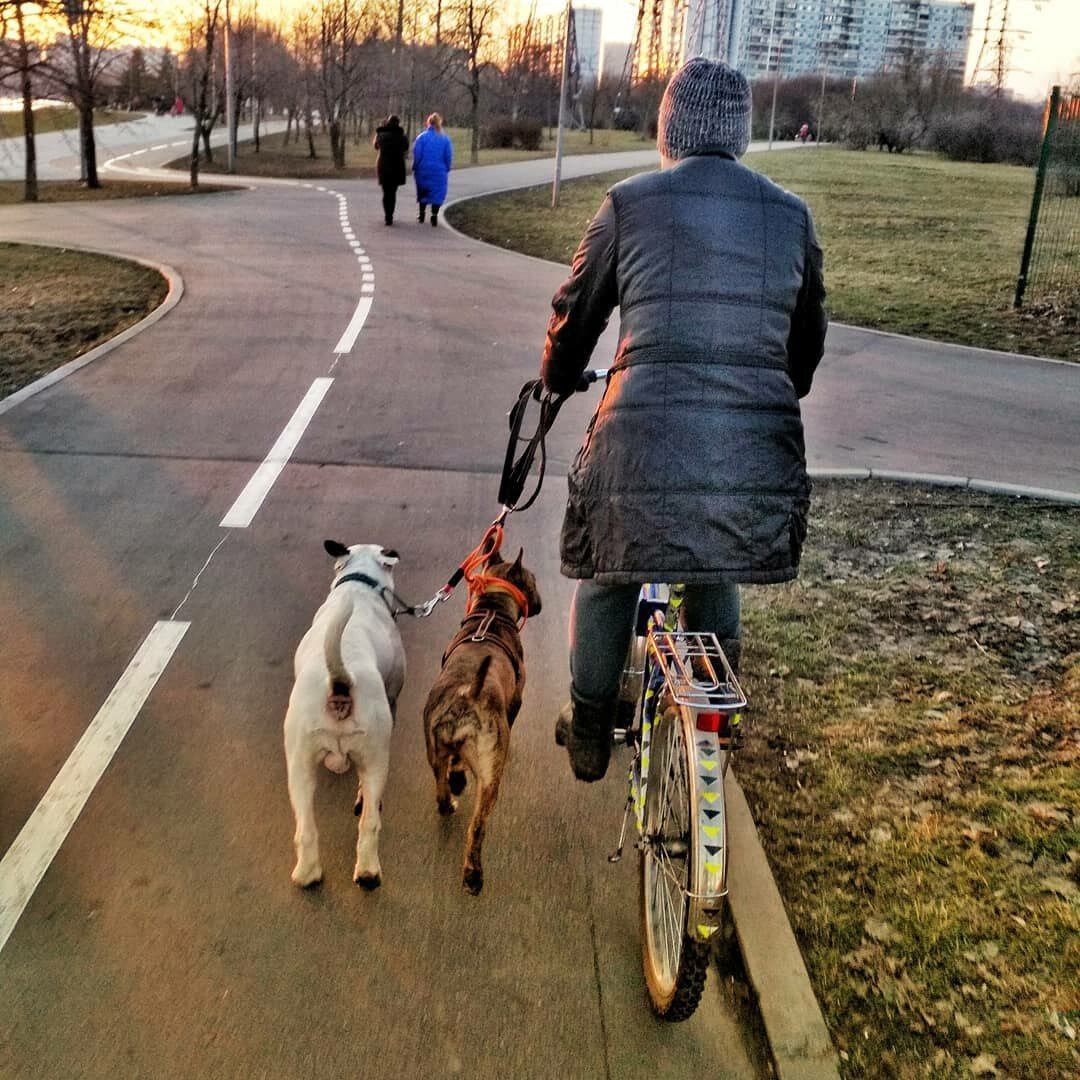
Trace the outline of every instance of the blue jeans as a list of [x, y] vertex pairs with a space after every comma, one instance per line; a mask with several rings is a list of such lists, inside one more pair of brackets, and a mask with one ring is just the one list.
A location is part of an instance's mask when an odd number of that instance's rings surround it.
[[[584, 702], [598, 706], [610, 701], [616, 696], [633, 631], [640, 585], [599, 585], [589, 578], [578, 582], [571, 608], [569, 624], [571, 684], [572, 694]], [[737, 584], [687, 585], [684, 610], [687, 627], [696, 631], [713, 633], [721, 640], [739, 637], [740, 621], [740, 599]]]

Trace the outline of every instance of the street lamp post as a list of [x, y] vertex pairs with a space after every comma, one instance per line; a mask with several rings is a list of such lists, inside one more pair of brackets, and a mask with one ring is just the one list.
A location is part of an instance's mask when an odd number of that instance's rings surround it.
[[224, 45], [226, 112], [227, 140], [227, 170], [230, 174], [235, 172], [235, 158], [236, 148], [234, 138], [233, 110], [234, 112], [232, 66], [231, 59], [231, 29], [230, 6], [226, 0], [226, 11]]
[[[772, 94], [772, 101], [769, 126], [768, 147], [772, 150], [773, 144], [778, 84], [778, 73], [773, 77]], [[777, 0], [773, 0], [771, 11], [770, 26], [767, 51], [767, 73], [771, 71], [772, 53], [775, 24]]]
[[570, 34], [570, 21], [572, 17], [572, 0], [567, 0], [564, 31], [562, 66], [554, 172], [551, 206], [553, 210], [558, 207], [560, 189], [567, 88], [569, 68]]

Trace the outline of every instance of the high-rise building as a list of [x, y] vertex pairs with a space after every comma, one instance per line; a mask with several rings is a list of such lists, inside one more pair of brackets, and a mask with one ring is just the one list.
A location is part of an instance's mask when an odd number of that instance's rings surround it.
[[602, 21], [602, 11], [601, 7], [574, 6], [574, 16], [577, 50], [582, 82], [587, 84], [598, 81], [601, 73]]
[[840, 76], [865, 76], [895, 66], [908, 56], [943, 58], [956, 77], [963, 77], [974, 16], [974, 0], [690, 0], [686, 21], [686, 56], [703, 55], [723, 59], [754, 79], [773, 73], [792, 75], [826, 70]]
[[601, 81], [618, 83], [622, 77], [632, 46], [630, 42], [617, 42], [609, 41], [604, 43], [603, 48]]

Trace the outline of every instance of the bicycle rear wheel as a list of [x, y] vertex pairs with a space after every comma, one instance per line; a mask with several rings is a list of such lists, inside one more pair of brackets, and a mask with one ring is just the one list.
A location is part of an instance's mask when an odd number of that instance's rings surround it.
[[692, 728], [683, 709], [671, 705], [655, 714], [649, 742], [648, 780], [646, 786], [640, 864], [640, 887], [643, 965], [650, 1007], [658, 1017], [673, 1022], [688, 1019], [698, 1007], [706, 979], [709, 947], [688, 934], [691, 905], [686, 892], [695, 890], [698, 877], [698, 856], [692, 830], [692, 772], [695, 761]]

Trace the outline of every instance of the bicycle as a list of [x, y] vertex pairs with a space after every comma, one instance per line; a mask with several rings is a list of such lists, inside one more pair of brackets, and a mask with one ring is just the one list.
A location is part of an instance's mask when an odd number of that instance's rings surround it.
[[[633, 812], [638, 835], [642, 956], [647, 995], [654, 1014], [672, 1023], [688, 1019], [696, 1010], [705, 986], [711, 940], [722, 926], [727, 886], [728, 853], [724, 779], [741, 731], [741, 710], [746, 707], [746, 698], [716, 636], [686, 628], [683, 617], [684, 585], [645, 584], [639, 598], [635, 630], [622, 679], [619, 714], [629, 722], [615, 730], [615, 741], [635, 749], [628, 771], [628, 792], [616, 851], [608, 859], [617, 863], [623, 854], [628, 816]], [[585, 372], [581, 389], [607, 376], [605, 370]]]

